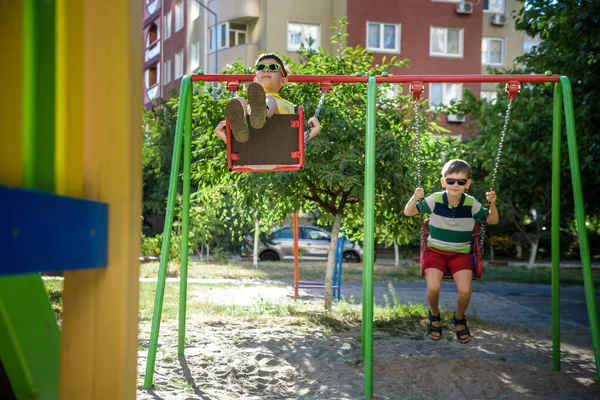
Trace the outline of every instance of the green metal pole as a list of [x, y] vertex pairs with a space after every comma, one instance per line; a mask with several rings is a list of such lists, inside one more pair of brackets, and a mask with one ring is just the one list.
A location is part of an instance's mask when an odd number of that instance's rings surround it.
[[[0, 356], [13, 393], [19, 399], [58, 399], [60, 338], [59, 327], [40, 274], [0, 277]], [[54, 192], [54, 175], [55, 67], [55, 1], [22, 1], [23, 23], [23, 104], [22, 128], [24, 187]]]
[[367, 109], [365, 157], [364, 210], [364, 253], [362, 313], [362, 351], [364, 359], [364, 397], [369, 399], [373, 398], [373, 339], [374, 287], [374, 206], [375, 191], [374, 187], [375, 179], [375, 148], [376, 92], [376, 77], [369, 77], [367, 88]]
[[168, 264], [171, 236], [174, 215], [175, 203], [177, 195], [177, 186], [181, 156], [181, 151], [186, 113], [189, 97], [185, 94], [190, 90], [191, 80], [191, 76], [185, 76], [182, 80], [180, 91], [180, 96], [179, 109], [176, 126], [176, 131], [175, 135], [167, 205], [164, 227], [160, 261], [152, 323], [145, 377], [144, 382], [144, 388], [151, 389], [153, 379], [160, 324]]
[[23, 149], [25, 187], [38, 189], [50, 192], [54, 192], [54, 165], [55, 145], [54, 136], [55, 112], [55, 2], [27, 0], [23, 3], [24, 21], [24, 70]]
[[557, 82], [554, 89], [553, 120], [552, 175], [552, 220], [551, 224], [552, 246], [552, 343], [553, 371], [560, 371], [560, 191], [561, 145], [562, 111], [562, 93], [560, 85]]
[[190, 191], [190, 184], [192, 128], [192, 88], [189, 84], [186, 90], [187, 102], [185, 112], [184, 153], [182, 207], [182, 239], [181, 246], [180, 287], [179, 312], [178, 347], [178, 355], [184, 355], [185, 343], [186, 317], [187, 287], [188, 270], [189, 236]]
[[586, 227], [585, 215], [577, 147], [571, 85], [569, 79], [565, 76], [561, 76], [560, 81], [563, 90], [564, 102], [564, 109], [566, 121], [568, 147], [572, 181], [575, 204], [575, 209], [580, 249], [580, 256], [582, 264], [586, 300], [594, 350], [597, 378], [598, 383], [600, 384], [600, 338], [598, 324], [598, 320], [595, 296], [591, 267], [591, 262]]

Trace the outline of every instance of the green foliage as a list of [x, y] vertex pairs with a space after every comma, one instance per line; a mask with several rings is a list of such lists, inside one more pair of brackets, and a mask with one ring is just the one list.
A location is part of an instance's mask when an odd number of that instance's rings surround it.
[[[525, 5], [516, 17], [516, 27], [532, 37], [539, 36], [543, 43], [517, 59], [525, 66], [525, 72], [542, 73], [547, 70], [568, 77], [572, 83], [576, 129], [578, 139], [584, 197], [589, 200], [586, 205], [589, 212], [599, 214], [600, 204], [592, 199], [598, 199], [600, 178], [597, 161], [600, 156], [600, 116], [598, 112], [600, 105], [600, 2], [596, 1], [566, 0], [562, 1], [546, 0], [521, 0]], [[542, 110], [536, 108], [536, 113]]]
[[143, 115], [144, 124], [142, 153], [143, 171], [143, 215], [162, 215], [165, 209], [169, 183], [169, 176], [171, 168], [173, 145], [175, 133], [176, 116], [171, 106], [163, 102], [152, 109], [145, 109]]

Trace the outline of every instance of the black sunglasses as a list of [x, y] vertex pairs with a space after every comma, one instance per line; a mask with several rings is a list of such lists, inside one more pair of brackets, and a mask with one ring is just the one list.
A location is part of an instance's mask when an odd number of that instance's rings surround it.
[[[280, 70], [281, 66], [278, 64], [257, 64], [255, 67], [256, 71], [261, 72], [267, 70], [271, 72], [276, 72]], [[282, 73], [283, 75], [283, 70]]]
[[446, 183], [446, 184], [451, 185], [457, 184], [460, 186], [465, 186], [468, 181], [467, 179], [462, 179], [448, 178], [444, 178]]

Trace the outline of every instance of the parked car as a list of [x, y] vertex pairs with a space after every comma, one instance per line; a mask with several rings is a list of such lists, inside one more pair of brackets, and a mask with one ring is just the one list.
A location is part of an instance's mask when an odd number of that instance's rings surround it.
[[[327, 258], [331, 237], [331, 232], [319, 227], [308, 225], [299, 225], [298, 234], [298, 243], [299, 253], [303, 260], [322, 260]], [[275, 230], [269, 235], [268, 244], [259, 239], [258, 255], [261, 261], [276, 261], [288, 259], [293, 260], [293, 228], [289, 226], [285, 226]], [[357, 263], [362, 261], [363, 253], [363, 247], [346, 240], [344, 244], [343, 258], [345, 262]], [[254, 245], [252, 236], [246, 236], [244, 239], [246, 243], [243, 249], [243, 254], [248, 256], [253, 254]]]

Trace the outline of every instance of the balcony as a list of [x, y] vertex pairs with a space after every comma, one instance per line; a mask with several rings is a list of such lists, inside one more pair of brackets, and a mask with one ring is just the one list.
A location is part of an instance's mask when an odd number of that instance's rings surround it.
[[244, 44], [236, 46], [222, 49], [217, 52], [210, 53], [208, 56], [208, 62], [206, 68], [206, 72], [214, 73], [215, 63], [215, 54], [217, 57], [217, 61], [219, 72], [223, 70], [227, 64], [230, 64], [239, 60], [243, 65], [252, 66], [258, 54], [259, 48], [258, 44]]
[[[260, 0], [219, 0], [217, 1], [210, 1], [208, 7], [217, 15], [219, 23], [230, 21], [245, 23], [251, 22], [260, 17]], [[209, 17], [210, 25], [214, 25], [214, 20]]]

